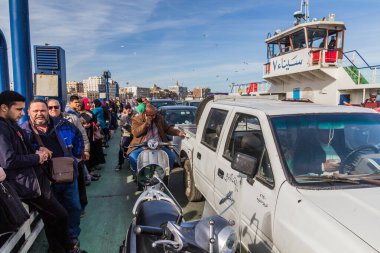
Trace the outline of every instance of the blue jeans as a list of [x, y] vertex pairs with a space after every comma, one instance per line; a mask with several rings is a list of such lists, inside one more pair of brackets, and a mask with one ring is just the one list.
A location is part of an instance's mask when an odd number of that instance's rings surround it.
[[70, 238], [78, 238], [81, 230], [79, 226], [80, 226], [80, 217], [82, 209], [80, 202], [79, 196], [78, 185], [78, 181], [75, 176], [73, 183], [57, 183], [52, 185], [53, 192], [56, 198], [63, 206], [66, 210], [68, 214], [69, 226], [69, 232]]
[[[141, 148], [137, 148], [139, 149], [136, 149], [129, 154], [129, 159], [131, 167], [131, 168], [135, 173], [137, 170], [137, 161], [138, 155], [145, 149]], [[169, 161], [170, 169], [173, 169], [174, 165], [175, 158], [173, 153], [169, 148], [165, 147], [163, 147], [162, 150], [164, 150], [167, 154], [169, 158]]]

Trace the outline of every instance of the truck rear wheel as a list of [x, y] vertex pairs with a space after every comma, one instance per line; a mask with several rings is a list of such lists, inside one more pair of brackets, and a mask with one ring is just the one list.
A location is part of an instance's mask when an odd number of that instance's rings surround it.
[[187, 158], [184, 163], [184, 179], [185, 185], [184, 183], [185, 189], [185, 194], [187, 198], [190, 202], [194, 202], [201, 201], [203, 198], [202, 194], [199, 191], [195, 186], [194, 182], [193, 171], [189, 160]]

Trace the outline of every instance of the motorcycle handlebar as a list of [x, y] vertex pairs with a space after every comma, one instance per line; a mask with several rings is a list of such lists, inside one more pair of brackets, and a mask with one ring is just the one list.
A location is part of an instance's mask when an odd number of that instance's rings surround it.
[[160, 227], [142, 226], [137, 225], [134, 229], [134, 231], [137, 235], [144, 234], [154, 235], [161, 236], [164, 234], [164, 229]]
[[[128, 148], [139, 147], [147, 146], [147, 142], [145, 142], [138, 144], [134, 145], [130, 145], [130, 146], [124, 148]], [[170, 143], [166, 142], [159, 142], [159, 146], [177, 146], [177, 144]]]

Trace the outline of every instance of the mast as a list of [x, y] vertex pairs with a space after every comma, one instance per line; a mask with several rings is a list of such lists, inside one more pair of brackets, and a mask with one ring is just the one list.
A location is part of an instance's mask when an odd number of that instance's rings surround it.
[[311, 21], [308, 19], [310, 18], [309, 9], [309, 1], [307, 0], [301, 0], [301, 4], [300, 9], [299, 11], [294, 12], [293, 16], [296, 18], [294, 25], [297, 25], [301, 23], [301, 19], [302, 20], [307, 23], [307, 22]]

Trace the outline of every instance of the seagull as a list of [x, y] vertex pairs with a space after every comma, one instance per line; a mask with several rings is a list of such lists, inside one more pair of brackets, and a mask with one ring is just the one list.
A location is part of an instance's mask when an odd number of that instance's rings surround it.
[[122, 45], [119, 47], [123, 48], [126, 46], [124, 45]]
[[248, 64], [248, 63], [244, 61], [243, 64], [249, 65]]

